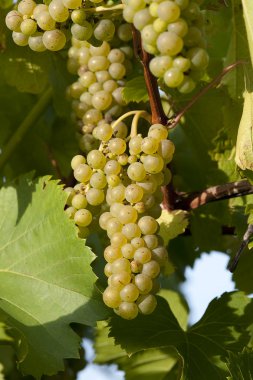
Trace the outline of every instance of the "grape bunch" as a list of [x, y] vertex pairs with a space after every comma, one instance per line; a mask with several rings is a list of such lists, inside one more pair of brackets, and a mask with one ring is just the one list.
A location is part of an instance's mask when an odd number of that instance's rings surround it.
[[[93, 129], [99, 124], [109, 123], [122, 114], [126, 109], [122, 94], [125, 82], [125, 76], [131, 72], [132, 66], [130, 58], [133, 58], [133, 49], [127, 46], [123, 46], [120, 48], [112, 48], [108, 42], [104, 41], [101, 46], [96, 47], [88, 43], [72, 39], [72, 46], [69, 50], [68, 55], [69, 56], [68, 67], [71, 72], [77, 71], [78, 75], [78, 80], [71, 85], [68, 90], [68, 94], [72, 99], [72, 106], [74, 113], [74, 117], [79, 129], [79, 144], [80, 148], [83, 152], [87, 152], [99, 145], [92, 135]], [[128, 133], [125, 125], [121, 123], [114, 132], [117, 135], [122, 135], [124, 138]]]
[[134, 24], [135, 28], [140, 31], [143, 48], [149, 53], [155, 56], [151, 59], [150, 66], [150, 70], [156, 78], [161, 78], [168, 87], [172, 88], [176, 88], [182, 93], [189, 93], [196, 87], [196, 81], [202, 78], [208, 65], [209, 57], [206, 48], [206, 42], [204, 36], [204, 24], [203, 15], [199, 7], [200, 0], [123, 0], [126, 5], [123, 11], [123, 15], [126, 21]]
[[[109, 19], [105, 19], [99, 20], [95, 25], [93, 20], [88, 21], [89, 11], [93, 8], [84, 9], [82, 0], [53, 0], [48, 4], [38, 4], [33, 0], [21, 0], [18, 4], [16, 9], [9, 12], [6, 17], [6, 25], [12, 32], [13, 41], [20, 46], [29, 46], [33, 51], [40, 52], [47, 50], [56, 51], [60, 50], [65, 46], [68, 39], [69, 31], [69, 27], [72, 36], [79, 41], [87, 41], [94, 37], [96, 41], [109, 41], [113, 39], [115, 32], [115, 24]], [[91, 5], [95, 5], [99, 1], [91, 1]]]

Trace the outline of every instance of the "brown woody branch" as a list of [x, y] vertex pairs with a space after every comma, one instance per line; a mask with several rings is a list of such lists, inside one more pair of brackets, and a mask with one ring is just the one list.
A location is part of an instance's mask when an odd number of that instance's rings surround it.
[[211, 202], [233, 198], [246, 195], [253, 194], [253, 186], [246, 179], [241, 181], [233, 182], [221, 185], [210, 187], [204, 190], [199, 192], [187, 193], [183, 193], [177, 194], [175, 201], [176, 207], [185, 210], [190, 210], [195, 209], [201, 206]]
[[144, 76], [147, 89], [149, 97], [152, 117], [152, 124], [159, 123], [165, 125], [168, 123], [168, 119], [164, 112], [162, 105], [157, 82], [156, 78], [151, 73], [149, 68], [149, 64], [151, 59], [151, 55], [146, 52], [142, 47], [141, 38], [140, 32], [133, 27], [133, 41], [135, 54], [140, 60], [143, 66], [144, 70]]

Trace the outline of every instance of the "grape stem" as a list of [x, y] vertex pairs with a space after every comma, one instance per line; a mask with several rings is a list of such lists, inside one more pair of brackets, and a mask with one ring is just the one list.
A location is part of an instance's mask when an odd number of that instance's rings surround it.
[[42, 95], [23, 121], [16, 130], [12, 136], [9, 140], [2, 152], [0, 156], [0, 169], [2, 169], [14, 151], [15, 151], [29, 129], [32, 128], [42, 113], [50, 102], [52, 97], [52, 93], [53, 93], [51, 88], [48, 88]]
[[248, 244], [253, 234], [253, 225], [251, 224], [249, 224], [245, 233], [242, 241], [238, 251], [234, 257], [231, 260], [228, 265], [228, 269], [232, 274], [235, 270], [237, 266], [242, 253]]
[[139, 120], [141, 117], [148, 121], [149, 122], [151, 122], [151, 118], [149, 114], [145, 111], [138, 111], [140, 112], [136, 112], [135, 116], [134, 116], [132, 121], [131, 128], [130, 138], [131, 138], [135, 137], [138, 133], [138, 124]]
[[115, 121], [112, 124], [112, 129], [113, 129], [122, 121], [126, 118], [132, 115], [139, 115], [138, 120], [139, 118], [139, 117], [143, 117], [145, 119], [150, 122], [151, 121], [151, 117], [146, 111], [140, 110], [134, 110], [126, 113], [121, 116]]

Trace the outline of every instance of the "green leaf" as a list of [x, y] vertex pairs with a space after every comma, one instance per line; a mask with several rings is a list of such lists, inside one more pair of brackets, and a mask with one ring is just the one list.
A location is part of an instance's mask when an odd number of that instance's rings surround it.
[[165, 300], [159, 299], [157, 308], [153, 314], [149, 316], [138, 316], [135, 320], [129, 321], [123, 321], [118, 317], [113, 317], [110, 323], [111, 329], [110, 336], [114, 337], [116, 344], [120, 344], [122, 348], [131, 354], [144, 350], [157, 348], [174, 347], [182, 357], [184, 361], [184, 375], [186, 380], [203, 380], [203, 374], [205, 374], [205, 380], [224, 380], [224, 374], [217, 361], [217, 357], [226, 354], [226, 350], [239, 351], [249, 342], [249, 333], [245, 330], [253, 321], [252, 311], [248, 307], [251, 301], [243, 293], [237, 292], [225, 293], [218, 299], [214, 299], [209, 305], [201, 320], [184, 332], [179, 325], [168, 304]]
[[248, 42], [251, 57], [251, 61], [253, 65], [253, 4], [251, 0], [242, 0], [243, 10], [244, 19], [246, 27]]
[[145, 81], [143, 76], [138, 76], [126, 82], [126, 84], [123, 91], [123, 98], [127, 103], [132, 102], [140, 103], [141, 102], [147, 102], [149, 99], [146, 86]]
[[236, 155], [235, 160], [238, 166], [243, 170], [247, 169], [249, 170], [253, 170], [253, 154], [252, 133], [253, 111], [252, 103], [253, 105], [253, 93], [251, 92], [245, 91], [244, 96], [244, 103], [243, 112], [238, 131], [236, 147]]
[[253, 351], [249, 349], [244, 349], [241, 353], [237, 353], [229, 352], [229, 356], [228, 359], [227, 364], [231, 377], [227, 378], [230, 380], [252, 380], [253, 378]]
[[89, 264], [94, 260], [94, 255], [81, 239], [77, 238], [76, 228], [63, 212], [66, 196], [56, 181], [49, 181], [49, 177], [43, 177], [33, 182], [29, 179], [22, 178], [17, 185], [2, 188], [0, 192], [0, 204], [2, 223], [0, 234], [1, 247], [0, 252], [0, 312], [5, 314], [5, 323], [13, 328], [12, 333], [21, 343], [17, 345], [17, 353], [20, 363], [20, 369], [25, 374], [31, 374], [38, 379], [43, 374], [51, 375], [64, 368], [63, 358], [77, 358], [80, 339], [68, 325], [73, 322], [94, 325], [96, 320], [106, 318], [107, 312], [95, 285], [96, 277]]
[[169, 241], [170, 240], [185, 232], [185, 230], [188, 225], [188, 217], [187, 219], [188, 214], [186, 211], [182, 210], [174, 210], [170, 211], [166, 210], [162, 210], [161, 216], [157, 219], [158, 222], [160, 227], [159, 232], [164, 241], [165, 245], [167, 245]]
[[175, 365], [178, 360], [178, 355], [172, 348], [160, 349], [149, 349], [134, 354], [130, 357], [127, 356], [126, 352], [114, 343], [114, 339], [108, 336], [109, 333], [109, 329], [106, 323], [103, 322], [98, 324], [96, 332], [95, 346], [96, 356], [95, 362], [100, 364], [115, 363], [119, 365], [120, 369], [124, 370], [126, 375], [126, 380], [135, 380], [138, 378], [148, 380], [163, 380], [165, 377]]

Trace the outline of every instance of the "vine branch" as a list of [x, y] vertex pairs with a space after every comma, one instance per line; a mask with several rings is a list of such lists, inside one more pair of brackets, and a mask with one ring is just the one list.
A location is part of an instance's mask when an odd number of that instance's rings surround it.
[[165, 125], [168, 123], [168, 119], [164, 112], [162, 105], [158, 86], [157, 81], [150, 71], [149, 67], [149, 63], [151, 59], [151, 55], [146, 52], [142, 47], [141, 38], [140, 32], [133, 26], [133, 41], [135, 54], [140, 60], [143, 66], [144, 70], [144, 77], [146, 85], [149, 98], [152, 117], [152, 124], [159, 123]]
[[233, 198], [246, 195], [253, 194], [253, 186], [246, 180], [241, 180], [243, 181], [238, 181], [210, 187], [206, 189], [199, 192], [177, 194], [175, 202], [176, 203], [176, 207], [185, 210], [192, 210], [211, 202]]
[[234, 257], [230, 262], [228, 265], [228, 269], [233, 273], [235, 270], [238, 264], [241, 255], [248, 244], [253, 234], [253, 225], [251, 224], [249, 224], [243, 238], [242, 242], [238, 251]]
[[52, 96], [52, 88], [48, 88], [42, 95], [23, 121], [16, 130], [3, 149], [0, 158], [0, 170], [3, 168], [7, 161], [15, 150], [18, 145], [22, 140], [29, 129], [33, 127], [36, 121], [50, 101]]

